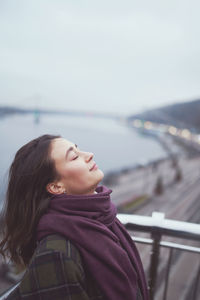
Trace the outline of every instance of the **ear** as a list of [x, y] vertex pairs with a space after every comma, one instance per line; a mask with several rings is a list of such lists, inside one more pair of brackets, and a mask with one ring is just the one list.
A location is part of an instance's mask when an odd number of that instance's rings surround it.
[[54, 194], [62, 194], [66, 192], [65, 188], [60, 184], [58, 183], [53, 182], [48, 184], [47, 183], [46, 189], [49, 193]]

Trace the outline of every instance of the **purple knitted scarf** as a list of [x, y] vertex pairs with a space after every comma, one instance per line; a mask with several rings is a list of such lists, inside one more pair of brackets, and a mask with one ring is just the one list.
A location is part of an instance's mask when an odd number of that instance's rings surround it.
[[95, 279], [104, 295], [106, 300], [136, 300], [136, 293], [139, 285], [144, 300], [148, 300], [148, 295], [144, 273], [141, 261], [137, 250], [131, 238], [124, 227], [116, 217], [116, 208], [109, 198], [112, 191], [104, 186], [99, 186], [96, 190], [97, 194], [83, 195], [71, 195], [63, 194], [52, 196], [47, 212], [40, 219], [37, 229], [37, 241], [50, 234], [61, 234], [71, 241], [77, 248], [80, 252], [85, 266]]

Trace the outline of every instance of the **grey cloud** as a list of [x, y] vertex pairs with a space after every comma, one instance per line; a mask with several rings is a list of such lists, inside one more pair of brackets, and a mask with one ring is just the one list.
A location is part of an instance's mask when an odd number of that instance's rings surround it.
[[52, 108], [74, 108], [128, 113], [138, 111], [146, 107], [159, 106], [168, 102], [180, 101], [199, 96], [200, 92], [199, 84], [200, 74], [199, 56], [200, 44], [198, 40], [200, 24], [198, 13], [200, 8], [200, 3], [193, 0], [189, 1], [124, 1], [55, 1], [51, 0], [7, 1], [0, 1], [0, 37], [1, 41], [0, 56], [0, 73], [1, 83], [0, 104], [8, 104], [32, 106], [37, 102]]

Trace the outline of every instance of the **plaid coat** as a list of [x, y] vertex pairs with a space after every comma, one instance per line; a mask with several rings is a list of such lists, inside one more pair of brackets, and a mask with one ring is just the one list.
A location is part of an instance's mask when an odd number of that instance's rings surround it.
[[[107, 300], [102, 294], [97, 284], [92, 277], [85, 269], [79, 252], [75, 246], [70, 241], [59, 235], [50, 235], [41, 240], [36, 249], [28, 267], [19, 285], [6, 299], [11, 300], [18, 300], [22, 299], [29, 300]], [[142, 300], [142, 297], [138, 288], [138, 295], [137, 300]]]

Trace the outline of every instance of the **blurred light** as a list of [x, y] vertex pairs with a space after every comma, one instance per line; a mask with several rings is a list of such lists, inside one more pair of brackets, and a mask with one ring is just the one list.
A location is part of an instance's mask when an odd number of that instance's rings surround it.
[[168, 132], [173, 135], [177, 135], [177, 128], [173, 126], [171, 126], [168, 128]]
[[200, 135], [196, 135], [198, 134], [194, 135], [193, 134], [193, 138], [195, 142], [200, 143]]
[[151, 122], [147, 121], [144, 123], [144, 127], [147, 129], [152, 129], [153, 126]]
[[187, 139], [189, 139], [191, 134], [189, 130], [187, 129], [183, 129], [181, 133], [181, 136]]

